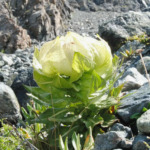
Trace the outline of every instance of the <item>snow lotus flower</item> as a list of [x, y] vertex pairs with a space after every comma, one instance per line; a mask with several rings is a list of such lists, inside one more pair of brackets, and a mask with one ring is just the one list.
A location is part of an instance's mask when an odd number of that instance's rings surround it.
[[64, 89], [69, 88], [73, 88], [75, 83], [81, 79], [84, 74], [93, 71], [97, 73], [97, 75], [104, 79], [111, 74], [112, 70], [112, 56], [110, 48], [106, 41], [100, 38], [99, 40], [89, 37], [84, 37], [76, 33], [72, 32], [68, 32], [65, 36], [58, 37], [55, 39], [49, 42], [47, 42], [41, 47], [40, 52], [36, 47], [35, 50], [33, 59], [34, 77], [34, 78], [37, 83], [41, 88], [47, 90], [45, 91], [49, 91], [51, 87], [59, 88]]

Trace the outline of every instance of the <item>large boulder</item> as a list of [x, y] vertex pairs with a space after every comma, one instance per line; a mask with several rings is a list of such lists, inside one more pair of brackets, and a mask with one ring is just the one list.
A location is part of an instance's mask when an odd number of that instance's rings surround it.
[[0, 50], [4, 49], [6, 53], [13, 53], [16, 49], [21, 48], [19, 49], [24, 49], [30, 46], [31, 42], [30, 36], [27, 33], [27, 31], [17, 24], [16, 18], [12, 15], [12, 11], [11, 10], [6, 2], [1, 1], [0, 4]]
[[143, 107], [147, 107], [150, 102], [150, 87], [148, 83], [144, 85], [135, 92], [134, 90], [131, 95], [121, 100], [121, 103], [118, 110], [117, 109], [117, 113], [120, 119], [124, 121], [126, 123], [130, 123], [131, 121], [131, 116], [134, 114], [138, 113], [142, 113]]
[[119, 85], [124, 84], [123, 91], [129, 91], [140, 88], [141, 86], [147, 82], [149, 81], [143, 76], [143, 75], [138, 72], [136, 68], [132, 67], [132, 68], [127, 69], [124, 73], [122, 77], [118, 80], [116, 84]]
[[113, 50], [118, 50], [128, 38], [135, 35], [141, 35], [146, 33], [149, 37], [150, 33], [150, 25], [149, 27], [150, 21], [150, 12], [129, 12], [121, 15], [112, 19], [107, 20], [107, 22], [100, 24], [99, 29], [99, 33], [101, 37], [105, 39], [109, 43]]
[[63, 34], [67, 27], [68, 19], [70, 17], [70, 13], [72, 10], [70, 6], [66, 0], [34, 0], [30, 1], [26, 0], [3, 0], [1, 1], [0, 2], [0, 25], [1, 23], [0, 30], [0, 51], [4, 49], [5, 54], [6, 53], [12, 53], [17, 49], [24, 49], [30, 46], [31, 44], [31, 38], [39, 40], [39, 41], [44, 40], [50, 40], [54, 38], [58, 35]]
[[20, 111], [20, 107], [17, 99], [12, 89], [8, 86], [1, 82], [0, 83], [0, 119], [7, 119], [7, 121], [15, 123], [20, 119], [22, 118], [21, 115]]
[[66, 0], [34, 0], [30, 1], [26, 0], [11, 0], [10, 3], [10, 5], [14, 11], [13, 12], [13, 16], [14, 14], [17, 18], [19, 22], [19, 25], [23, 26], [26, 30], [27, 29], [32, 38], [34, 38], [38, 40], [46, 40], [51, 39], [60, 34], [64, 31], [65, 23], [68, 19], [70, 17], [70, 13], [71, 9], [69, 5]]
[[132, 145], [132, 140], [130, 140], [132, 136], [132, 133], [130, 128], [119, 123], [115, 123], [109, 130], [107, 133], [103, 134], [98, 134], [96, 137], [95, 141], [95, 145], [94, 150], [110, 150], [114, 149], [119, 150], [120, 148], [123, 149], [130, 149]]
[[150, 110], [147, 110], [144, 114], [143, 113], [141, 117], [137, 119], [137, 125], [138, 131], [139, 131], [144, 134], [150, 134]]
[[132, 150], [149, 150], [148, 146], [150, 145], [150, 140], [149, 136], [143, 135], [139, 135], [141, 134], [138, 135], [134, 138]]

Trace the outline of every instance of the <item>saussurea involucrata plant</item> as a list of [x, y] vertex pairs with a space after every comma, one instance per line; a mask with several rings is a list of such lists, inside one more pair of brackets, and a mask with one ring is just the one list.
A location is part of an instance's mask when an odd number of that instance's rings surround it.
[[[115, 88], [114, 85], [115, 81], [120, 77], [117, 72], [117, 68], [119, 64], [118, 57], [116, 56], [112, 57], [111, 51], [109, 45], [104, 40], [99, 37], [99, 41], [90, 37], [84, 37], [72, 32], [68, 32], [66, 36], [58, 37], [54, 40], [46, 43], [41, 47], [40, 52], [36, 47], [35, 50], [33, 59], [34, 79], [39, 87], [32, 87], [26, 86], [25, 88], [29, 91], [29, 95], [40, 108], [39, 110], [32, 109], [35, 115], [28, 114], [23, 108], [24, 113], [29, 124], [36, 124], [34, 123], [42, 124], [43, 126], [39, 133], [45, 132], [43, 140], [47, 140], [45, 143], [53, 149], [57, 149], [59, 145], [60, 134], [64, 140], [67, 136], [69, 146], [70, 146], [72, 134], [75, 132], [82, 136], [81, 141], [82, 149], [85, 140], [92, 140], [89, 138], [89, 129], [91, 128], [94, 137], [100, 131], [100, 127], [108, 127], [117, 120], [114, 114], [119, 104], [119, 94], [123, 86], [123, 84]], [[90, 147], [91, 145], [83, 147], [86, 149], [85, 147]]]

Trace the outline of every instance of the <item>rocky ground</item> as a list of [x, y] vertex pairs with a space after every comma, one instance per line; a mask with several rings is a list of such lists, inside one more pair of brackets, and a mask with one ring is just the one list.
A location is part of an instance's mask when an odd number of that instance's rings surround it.
[[[120, 13], [114, 12], [107, 12], [107, 13], [104, 11], [91, 12], [87, 11], [83, 11], [76, 9], [75, 9], [73, 13], [71, 15], [71, 20], [69, 20], [68, 30], [74, 31], [81, 34], [85, 35], [89, 35], [90, 36], [95, 37], [95, 35], [99, 33], [99, 25], [104, 23], [106, 21], [111, 18], [115, 18], [117, 16], [121, 14], [121, 11]], [[89, 14], [90, 12], [90, 16]]]
[[[26, 107], [26, 103], [30, 100], [27, 96], [23, 84], [33, 86], [37, 85], [36, 84], [33, 79], [32, 58], [33, 58], [34, 46], [40, 48], [45, 41], [50, 40], [60, 34], [64, 34], [69, 30], [74, 31], [83, 35], [86, 35], [94, 37], [97, 33], [108, 42], [112, 49], [113, 54], [116, 54], [120, 56], [120, 52], [132, 49], [134, 50], [141, 49], [145, 50], [142, 53], [143, 57], [148, 73], [150, 73], [150, 47], [149, 43], [150, 29], [150, 0], [139, 0], [127, 1], [121, 0], [117, 1], [101, 0], [69, 0], [70, 4], [66, 2], [60, 5], [59, 0], [55, 2], [51, 2], [47, 0], [30, 2], [26, 1], [12, 0], [6, 3], [0, 2], [0, 47], [1, 51], [0, 56], [0, 118], [7, 118], [11, 121], [16, 121], [21, 118], [20, 106]], [[147, 142], [150, 146], [150, 118], [149, 120], [150, 110], [146, 111], [136, 122], [130, 118], [135, 113], [142, 113], [143, 108], [148, 106], [150, 103], [150, 88], [139, 54], [136, 55], [131, 55], [129, 59], [126, 60], [121, 69], [120, 72], [125, 71], [124, 75], [115, 83], [118, 85], [125, 82], [124, 89], [125, 94], [133, 92], [133, 94], [121, 100], [121, 104], [117, 113], [120, 123], [116, 123], [113, 127], [110, 128], [108, 132], [97, 136], [95, 142], [95, 150], [125, 150], [123, 149], [144, 150], [149, 149], [144, 142]], [[136, 35], [143, 35], [145, 34], [149, 35], [144, 39], [140, 37], [126, 41], [126, 39]], [[46, 7], [48, 5], [51, 7]]]

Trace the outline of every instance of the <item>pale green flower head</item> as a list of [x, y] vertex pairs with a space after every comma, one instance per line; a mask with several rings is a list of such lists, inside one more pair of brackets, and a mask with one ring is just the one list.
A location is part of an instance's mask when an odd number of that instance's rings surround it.
[[108, 44], [103, 39], [97, 40], [89, 37], [85, 37], [81, 36], [76, 33], [72, 32], [67, 32], [66, 36], [58, 37], [54, 40], [47, 42], [41, 47], [40, 51], [37, 49], [35, 49], [33, 61], [34, 74], [34, 78], [38, 85], [42, 88], [48, 91], [50, 87], [63, 88], [71, 88], [73, 87], [73, 83], [79, 80], [85, 72], [88, 72], [94, 70], [96, 71], [98, 75], [104, 78], [111, 74], [112, 68], [112, 56], [110, 48]]

